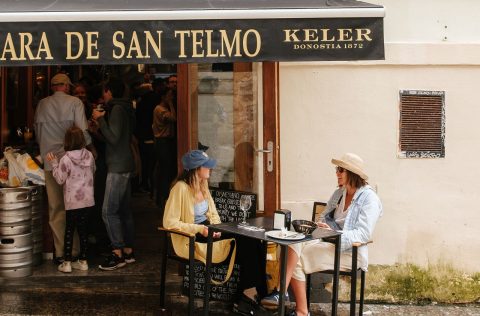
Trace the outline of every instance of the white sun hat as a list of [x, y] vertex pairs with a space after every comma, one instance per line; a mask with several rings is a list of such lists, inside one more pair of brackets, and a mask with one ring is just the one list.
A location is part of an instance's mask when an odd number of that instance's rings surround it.
[[334, 158], [330, 161], [335, 165], [341, 167], [350, 171], [360, 176], [362, 179], [367, 180], [368, 176], [365, 172], [364, 167], [364, 163], [362, 159], [358, 155], [351, 153], [345, 153], [341, 158], [337, 159]]

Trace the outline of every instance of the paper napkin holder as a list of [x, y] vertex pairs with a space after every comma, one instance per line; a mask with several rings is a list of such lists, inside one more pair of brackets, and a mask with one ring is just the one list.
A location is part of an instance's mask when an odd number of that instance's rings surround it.
[[276, 210], [274, 213], [274, 229], [282, 229], [282, 227], [287, 228], [285, 229], [290, 230], [291, 220], [291, 212], [290, 210], [280, 209], [281, 210]]

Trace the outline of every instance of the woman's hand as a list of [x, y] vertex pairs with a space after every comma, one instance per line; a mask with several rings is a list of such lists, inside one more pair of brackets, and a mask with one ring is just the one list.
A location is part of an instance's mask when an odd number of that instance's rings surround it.
[[202, 234], [201, 232], [202, 236], [207, 237], [208, 237], [208, 228], [209, 227], [205, 226], [203, 228]]
[[51, 152], [49, 152], [48, 154], [47, 152], [46, 159], [48, 162], [52, 162], [52, 161], [56, 160], [56, 156]]
[[330, 226], [328, 224], [321, 222], [317, 222], [317, 226], [321, 228], [332, 230]]
[[[201, 236], [208, 237], [208, 227], [206, 226], [204, 226], [203, 230], [201, 234], [203, 235]], [[221, 236], [221, 232], [214, 232], [213, 234], [213, 238], [220, 238]]]

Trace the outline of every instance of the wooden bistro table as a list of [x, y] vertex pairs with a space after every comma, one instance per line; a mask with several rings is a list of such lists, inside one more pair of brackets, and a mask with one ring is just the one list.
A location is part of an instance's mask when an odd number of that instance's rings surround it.
[[209, 230], [208, 239], [205, 278], [205, 283], [204, 306], [204, 316], [209, 315], [209, 305], [211, 282], [211, 278], [213, 233], [218, 232], [227, 233], [233, 235], [237, 235], [244, 236], [266, 242], [273, 242], [281, 246], [280, 284], [280, 294], [281, 292], [278, 310], [278, 315], [283, 316], [285, 311], [286, 274], [286, 266], [288, 246], [292, 244], [323, 238], [332, 240], [335, 245], [334, 274], [333, 279], [332, 308], [332, 315], [337, 315], [338, 293], [339, 270], [340, 262], [340, 253], [341, 233], [331, 230], [318, 228], [309, 236], [300, 240], [290, 240], [276, 239], [266, 236], [264, 233], [273, 229], [273, 218], [269, 217], [259, 217], [247, 220], [249, 225], [259, 227], [263, 227], [265, 231], [254, 231], [239, 227], [237, 222], [224, 223], [211, 225], [208, 226]]

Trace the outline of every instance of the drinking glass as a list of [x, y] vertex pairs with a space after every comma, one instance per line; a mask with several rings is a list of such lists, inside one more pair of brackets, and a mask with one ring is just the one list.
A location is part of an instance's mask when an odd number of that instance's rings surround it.
[[246, 218], [247, 216], [247, 210], [249, 210], [252, 204], [251, 196], [249, 195], [242, 195], [240, 199], [240, 203], [239, 204], [240, 208], [243, 212], [243, 220], [240, 225], [247, 226]]

